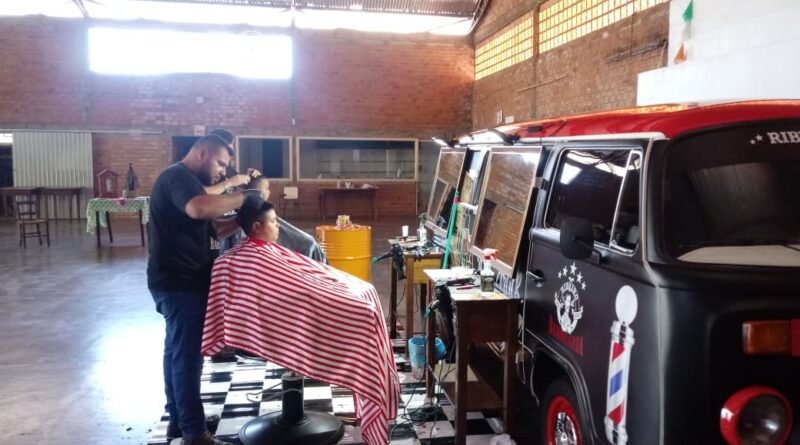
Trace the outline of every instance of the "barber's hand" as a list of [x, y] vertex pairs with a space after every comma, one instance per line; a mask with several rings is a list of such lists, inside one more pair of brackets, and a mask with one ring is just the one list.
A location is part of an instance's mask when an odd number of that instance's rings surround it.
[[262, 175], [262, 173], [258, 170], [254, 168], [248, 168], [247, 173], [251, 178], [256, 178]]
[[238, 174], [226, 180], [228, 187], [237, 187], [249, 184], [251, 177], [248, 175], [242, 174]]
[[260, 190], [252, 189], [247, 190], [243, 191], [244, 197], [243, 207], [246, 206], [254, 208], [259, 208], [265, 201], [262, 195]]

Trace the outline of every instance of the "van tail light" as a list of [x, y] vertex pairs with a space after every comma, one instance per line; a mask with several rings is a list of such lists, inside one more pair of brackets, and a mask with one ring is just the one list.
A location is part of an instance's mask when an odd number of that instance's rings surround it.
[[791, 406], [783, 394], [771, 388], [763, 386], [751, 386], [738, 391], [727, 400], [720, 413], [720, 430], [725, 441], [730, 445], [781, 445], [785, 443], [790, 435], [793, 416]]
[[787, 355], [800, 356], [800, 319], [789, 320], [747, 321], [742, 324], [742, 344], [743, 352], [749, 355]]

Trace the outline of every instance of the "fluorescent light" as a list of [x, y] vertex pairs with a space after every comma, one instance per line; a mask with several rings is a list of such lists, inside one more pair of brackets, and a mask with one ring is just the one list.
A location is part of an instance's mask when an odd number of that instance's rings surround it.
[[448, 147], [452, 148], [453, 147], [452, 143], [447, 143], [449, 142], [441, 138], [434, 137], [432, 140], [442, 147]]
[[0, 144], [7, 145], [12, 144], [13, 142], [13, 137], [11, 133], [0, 133]]
[[89, 28], [89, 57], [90, 69], [95, 72], [105, 74], [140, 75], [155, 75], [173, 73], [219, 73], [248, 78], [271, 79], [289, 79], [292, 74], [292, 42], [290, 36], [278, 35], [265, 35], [187, 32], [163, 30], [108, 28]]

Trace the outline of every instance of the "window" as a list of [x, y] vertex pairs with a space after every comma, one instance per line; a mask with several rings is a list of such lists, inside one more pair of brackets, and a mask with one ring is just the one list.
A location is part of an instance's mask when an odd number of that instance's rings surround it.
[[[174, 73], [218, 73], [247, 78], [264, 79], [289, 79], [292, 74], [292, 38], [285, 35], [255, 35], [206, 32], [185, 32], [151, 29], [89, 28], [89, 67], [95, 73], [130, 75], [156, 75]], [[209, 54], [219, 54], [225, 57], [209, 57]]]
[[635, 13], [668, 1], [669, 0], [553, 0], [544, 4], [539, 11], [539, 49], [540, 54], [631, 16]]
[[291, 150], [290, 137], [278, 137], [274, 138], [254, 136], [241, 136], [237, 138], [238, 156], [238, 168], [240, 172], [244, 172], [249, 168], [257, 168], [266, 178], [285, 179], [291, 179]]
[[703, 133], [674, 143], [669, 146], [664, 177], [662, 234], [667, 253], [681, 261], [749, 265], [766, 265], [765, 258], [778, 263], [787, 264], [783, 250], [794, 252], [800, 248], [800, 138], [794, 129], [800, 127], [800, 122], [761, 123], [748, 126], [729, 127]]
[[[567, 150], [562, 155], [558, 172], [553, 183], [553, 190], [548, 207], [545, 226], [559, 230], [565, 217], [579, 217], [592, 221], [595, 242], [617, 247], [625, 251], [632, 251], [638, 243], [639, 211], [639, 173], [641, 165], [641, 157], [638, 152], [625, 149], [598, 149], [594, 150]], [[617, 207], [620, 213], [614, 226]], [[611, 243], [613, 231], [615, 241]]]
[[299, 165], [300, 179], [361, 179], [384, 180], [416, 180], [416, 171], [417, 139], [353, 139], [331, 138], [299, 138]]
[[613, 228], [611, 242], [611, 246], [628, 253], [633, 253], [640, 240], [639, 200], [640, 190], [641, 153], [632, 151], [629, 158], [620, 196]]
[[475, 81], [502, 70], [533, 57], [533, 14], [526, 14], [515, 22], [478, 45], [475, 54]]

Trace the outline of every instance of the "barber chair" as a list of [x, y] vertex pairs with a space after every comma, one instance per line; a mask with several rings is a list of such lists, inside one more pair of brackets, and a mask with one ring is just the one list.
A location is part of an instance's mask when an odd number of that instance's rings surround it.
[[282, 410], [266, 414], [256, 418], [246, 423], [239, 432], [239, 439], [243, 445], [331, 445], [337, 443], [344, 434], [344, 426], [342, 422], [331, 414], [303, 409], [303, 377], [293, 372], [287, 372], [282, 375]]

